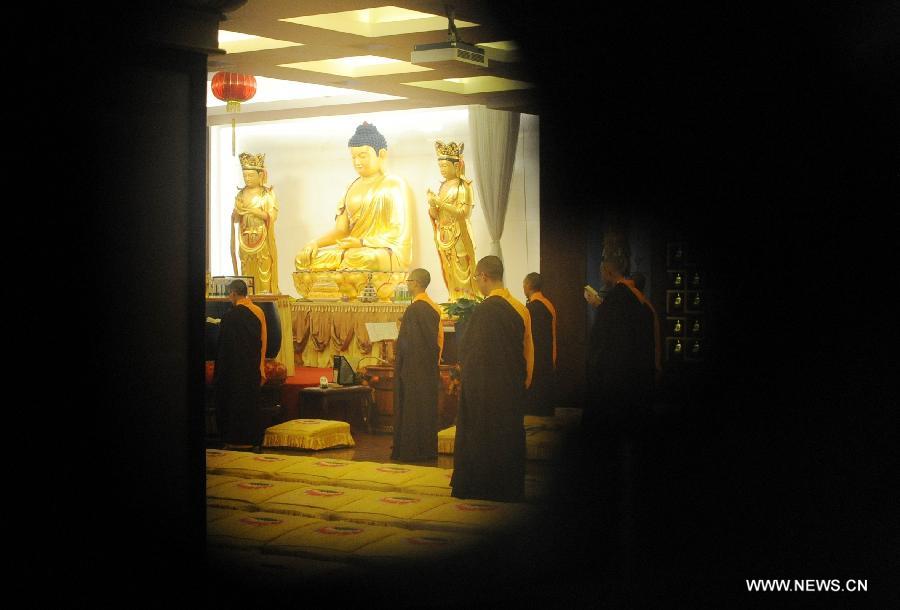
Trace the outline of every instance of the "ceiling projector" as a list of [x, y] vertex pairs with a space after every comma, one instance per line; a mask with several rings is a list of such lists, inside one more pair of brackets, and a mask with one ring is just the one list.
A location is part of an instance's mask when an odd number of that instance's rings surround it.
[[457, 41], [449, 42], [415, 45], [410, 59], [411, 63], [416, 64], [452, 61], [458, 61], [482, 67], [488, 67], [488, 62], [484, 48]]

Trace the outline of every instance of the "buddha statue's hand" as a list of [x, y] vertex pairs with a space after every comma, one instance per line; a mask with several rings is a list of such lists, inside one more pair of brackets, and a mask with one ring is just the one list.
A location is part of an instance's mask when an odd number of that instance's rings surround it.
[[439, 212], [440, 208], [439, 206], [440, 204], [438, 199], [434, 192], [429, 189], [426, 192], [426, 198], [429, 206], [428, 211], [430, 217], [435, 220], [438, 220]]
[[351, 237], [346, 237], [337, 240], [336, 245], [342, 249], [358, 248], [363, 247], [361, 238]]
[[308, 267], [317, 254], [318, 246], [316, 240], [306, 245], [303, 250], [299, 254], [299, 259], [302, 266]]

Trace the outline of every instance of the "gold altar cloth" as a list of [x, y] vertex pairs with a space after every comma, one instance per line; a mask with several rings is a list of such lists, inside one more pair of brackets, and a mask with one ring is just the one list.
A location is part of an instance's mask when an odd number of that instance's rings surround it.
[[[294, 301], [291, 306], [295, 360], [298, 366], [331, 368], [333, 355], [340, 354], [346, 357], [356, 372], [359, 360], [366, 356], [379, 356], [377, 349], [374, 355], [365, 322], [395, 322], [402, 317], [408, 303], [379, 303]], [[375, 364], [377, 360], [371, 359], [363, 364]]]

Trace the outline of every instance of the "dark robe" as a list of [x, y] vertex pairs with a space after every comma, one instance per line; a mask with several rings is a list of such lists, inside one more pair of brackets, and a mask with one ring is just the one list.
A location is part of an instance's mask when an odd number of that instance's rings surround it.
[[554, 412], [555, 386], [555, 372], [553, 358], [552, 315], [543, 302], [535, 300], [530, 302], [526, 305], [531, 317], [531, 326], [534, 349], [534, 363], [531, 387], [526, 391], [526, 400], [525, 413], [530, 415], [547, 416], [553, 416]]
[[224, 442], [236, 445], [259, 445], [262, 434], [258, 405], [260, 390], [260, 363], [262, 344], [262, 326], [260, 320], [246, 306], [235, 306], [222, 316], [220, 327], [214, 376], [215, 404], [219, 426]]
[[452, 496], [459, 498], [475, 498], [506, 501], [520, 501], [523, 496], [526, 452], [523, 413], [525, 393], [526, 364], [523, 352], [524, 320], [506, 300], [498, 296], [490, 296], [477, 306], [468, 319], [466, 332], [461, 348], [461, 382], [454, 451], [454, 469], [451, 480]]
[[391, 459], [402, 461], [423, 461], [437, 458], [438, 410], [438, 393], [440, 385], [438, 331], [440, 320], [439, 313], [425, 301], [414, 301], [406, 310], [402, 318], [396, 345], [396, 354], [393, 403], [394, 423], [394, 438]]
[[646, 417], [649, 406], [647, 402], [652, 386], [655, 367], [653, 321], [652, 314], [626, 285], [617, 284], [606, 296], [596, 311], [590, 338], [587, 372], [587, 378], [591, 399], [584, 413], [585, 423], [599, 431], [616, 433], [633, 429]]

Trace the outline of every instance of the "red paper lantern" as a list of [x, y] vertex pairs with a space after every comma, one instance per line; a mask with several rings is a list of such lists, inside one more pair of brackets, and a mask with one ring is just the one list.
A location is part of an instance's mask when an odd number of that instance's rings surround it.
[[257, 89], [256, 79], [253, 75], [228, 72], [217, 72], [213, 77], [211, 83], [211, 89], [214, 96], [218, 99], [227, 103], [227, 111], [232, 112], [239, 112], [241, 102], [245, 102], [253, 98]]
[[[211, 83], [211, 89], [214, 96], [218, 99], [226, 102], [227, 112], [240, 112], [240, 102], [245, 102], [253, 98], [257, 90], [256, 80], [253, 75], [228, 72], [217, 72], [213, 77]], [[232, 117], [232, 154], [235, 155], [235, 119]]]

